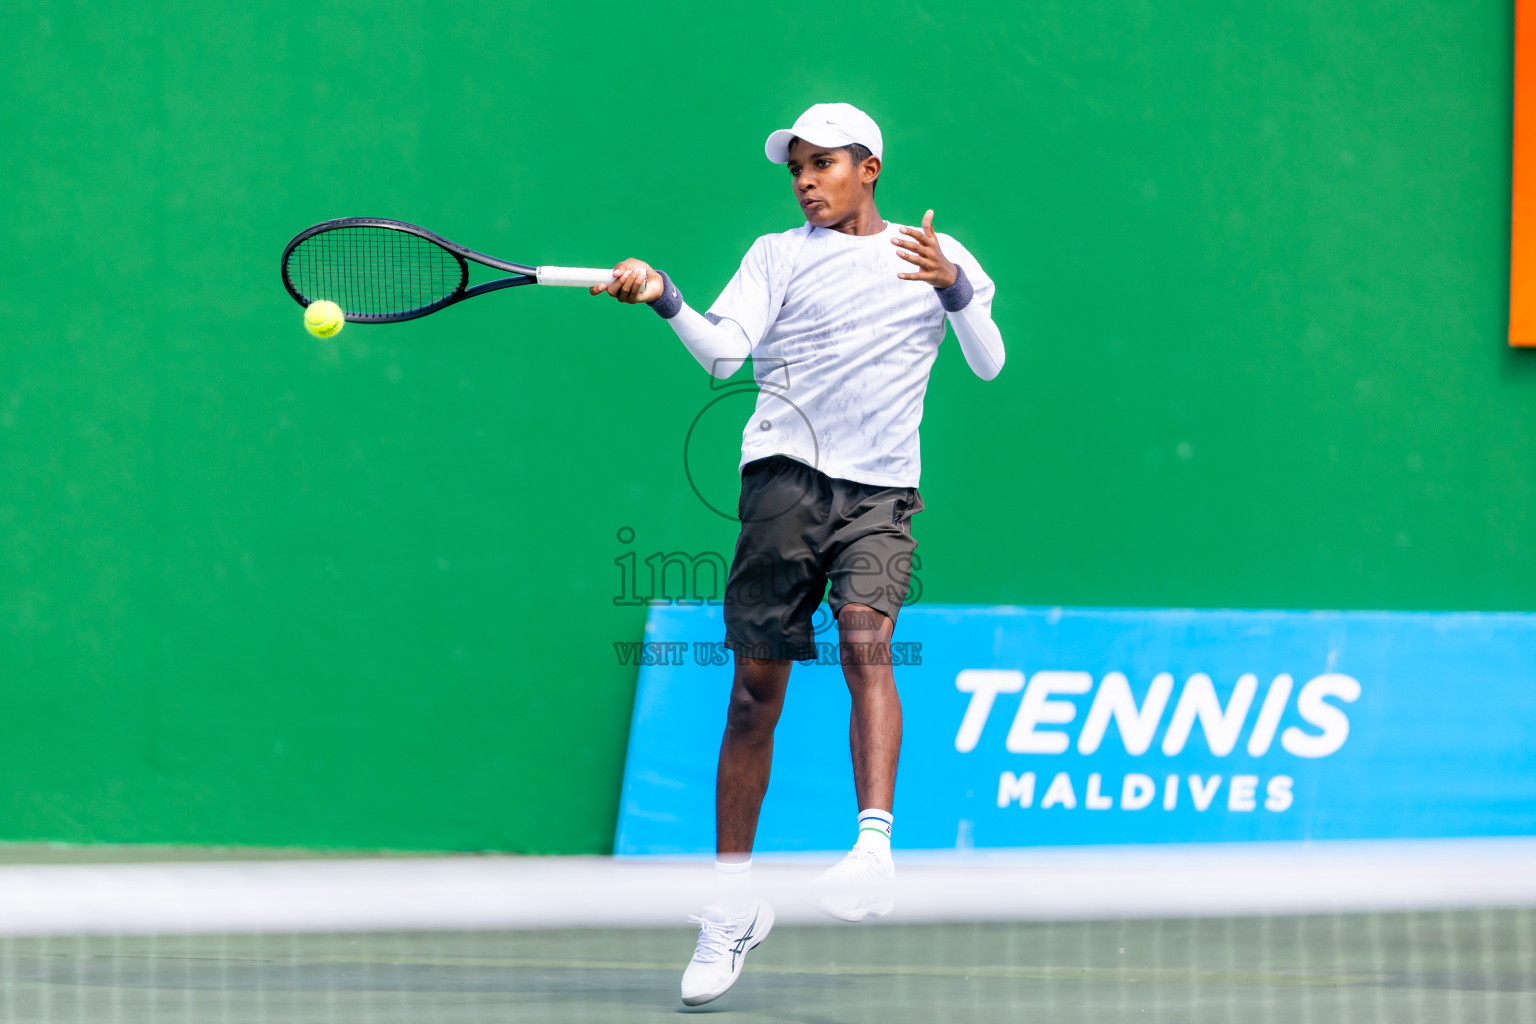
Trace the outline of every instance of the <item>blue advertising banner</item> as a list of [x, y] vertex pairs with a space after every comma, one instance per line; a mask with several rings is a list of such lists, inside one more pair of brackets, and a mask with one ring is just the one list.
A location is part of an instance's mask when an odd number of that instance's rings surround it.
[[[1107, 610], [913, 606], [902, 612], [893, 657], [906, 720], [895, 811], [895, 846], [910, 849], [997, 848], [1051, 845], [1518, 835], [1536, 833], [1536, 616], [1505, 614], [1332, 613]], [[732, 671], [719, 607], [653, 607], [644, 643], [617, 645], [619, 657], [641, 664], [614, 852], [623, 855], [712, 852], [715, 765]], [[836, 629], [822, 631], [823, 663], [796, 663], [776, 737], [773, 774], [758, 833], [757, 851], [835, 850], [851, 844], [856, 807], [848, 748], [849, 699], [836, 658]]]

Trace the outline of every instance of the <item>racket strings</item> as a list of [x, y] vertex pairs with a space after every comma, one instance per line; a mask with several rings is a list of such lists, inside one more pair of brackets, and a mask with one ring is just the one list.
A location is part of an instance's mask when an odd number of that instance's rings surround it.
[[346, 315], [371, 316], [396, 316], [431, 307], [453, 296], [465, 281], [465, 268], [456, 256], [432, 242], [405, 231], [373, 225], [354, 225], [322, 231], [300, 242], [288, 256], [288, 278], [307, 303], [325, 298], [338, 304]]

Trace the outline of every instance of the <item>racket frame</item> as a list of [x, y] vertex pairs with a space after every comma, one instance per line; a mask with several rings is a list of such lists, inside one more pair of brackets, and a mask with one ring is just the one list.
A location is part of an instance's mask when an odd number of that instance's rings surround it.
[[[467, 248], [419, 226], [393, 219], [353, 217], [333, 219], [315, 224], [294, 237], [284, 249], [281, 266], [283, 282], [290, 295], [301, 305], [306, 305], [324, 296], [306, 299], [291, 280], [289, 272], [289, 256], [300, 244], [317, 234], [342, 228], [359, 227], [373, 227], [397, 230], [419, 237], [438, 246], [457, 259], [461, 272], [459, 285], [452, 294], [429, 305], [402, 313], [372, 314], [343, 312], [346, 322], [379, 323], [402, 322], [431, 314], [463, 300], [494, 291], [538, 283], [538, 268], [498, 259]], [[515, 275], [468, 287], [468, 260]]]

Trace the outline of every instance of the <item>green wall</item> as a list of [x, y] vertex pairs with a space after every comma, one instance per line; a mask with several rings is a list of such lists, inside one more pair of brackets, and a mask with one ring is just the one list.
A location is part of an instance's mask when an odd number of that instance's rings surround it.
[[[995, 310], [1011, 355], [998, 381], [974, 379], [951, 342], [935, 366], [924, 428], [923, 601], [963, 603], [1406, 609], [1536, 609], [1536, 361], [1505, 348], [1512, 11], [1506, 2], [1089, 3], [647, 5], [606, 10], [568, 4], [11, 2], [0, 11], [0, 179], [7, 197], [0, 271], [0, 839], [593, 851], [610, 845], [635, 669], [619, 665], [612, 644], [639, 638], [644, 609], [614, 605], [625, 553], [731, 551], [735, 530], [696, 500], [684, 472], [684, 436], [713, 393], [708, 379], [654, 315], [562, 290], [503, 292], [406, 326], [349, 328], [327, 343], [308, 337], [276, 274], [283, 242], [308, 222], [359, 213], [412, 219], [481, 250], [536, 262], [601, 263], [636, 254], [668, 269], [700, 309], [713, 298], [754, 236], [797, 223], [784, 171], [761, 158], [762, 138], [818, 99], [853, 100], [881, 121], [887, 142], [881, 212], [910, 224], [930, 205], [1000, 283]], [[703, 419], [690, 456], [703, 490], [729, 503], [741, 406], [725, 400]]]

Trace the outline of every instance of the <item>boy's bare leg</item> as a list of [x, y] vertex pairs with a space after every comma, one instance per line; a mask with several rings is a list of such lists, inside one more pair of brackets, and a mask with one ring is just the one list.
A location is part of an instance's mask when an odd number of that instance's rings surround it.
[[721, 745], [717, 773], [716, 815], [717, 819], [717, 855], [721, 860], [746, 859], [752, 851], [762, 801], [768, 787], [771, 769], [774, 729], [781, 713], [792, 661], [755, 659], [737, 655], [725, 733]]

